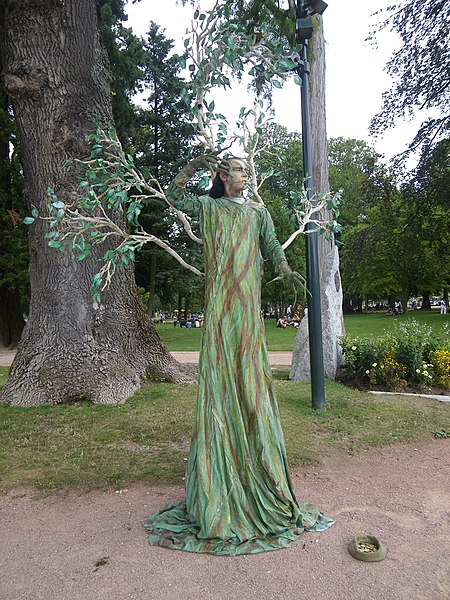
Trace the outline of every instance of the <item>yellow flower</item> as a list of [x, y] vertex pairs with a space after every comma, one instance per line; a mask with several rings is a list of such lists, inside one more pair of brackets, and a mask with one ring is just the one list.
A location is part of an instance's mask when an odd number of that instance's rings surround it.
[[373, 363], [372, 366], [372, 367], [376, 367], [377, 365], [377, 363]]
[[357, 349], [357, 347], [356, 346], [352, 346], [352, 348], [351, 348], [353, 351]]

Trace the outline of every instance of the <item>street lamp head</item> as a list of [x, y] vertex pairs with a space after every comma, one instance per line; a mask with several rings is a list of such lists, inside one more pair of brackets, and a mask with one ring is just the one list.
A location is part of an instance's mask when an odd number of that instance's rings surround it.
[[298, 43], [302, 43], [306, 40], [312, 39], [313, 31], [313, 26], [311, 18], [308, 16], [303, 17], [297, 17], [296, 22], [296, 40]]
[[310, 0], [306, 3], [310, 10], [309, 9], [310, 14], [317, 14], [322, 15], [324, 11], [325, 11], [328, 5], [327, 3], [322, 0]]
[[313, 26], [311, 18], [311, 15], [317, 14], [322, 15], [328, 6], [327, 3], [322, 0], [298, 0], [297, 4], [296, 19], [296, 41], [301, 44], [312, 37], [313, 33]]

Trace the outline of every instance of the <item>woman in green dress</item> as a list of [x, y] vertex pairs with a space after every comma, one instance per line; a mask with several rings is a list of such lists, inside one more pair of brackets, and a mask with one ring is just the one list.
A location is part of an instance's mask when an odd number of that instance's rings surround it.
[[185, 185], [198, 169], [215, 163], [215, 158], [200, 157], [190, 162], [181, 172], [167, 190], [167, 197], [176, 208], [199, 220], [205, 260], [205, 316], [199, 363], [197, 404], [186, 479], [186, 500], [152, 515], [146, 525], [150, 544], [188, 551], [227, 555], [255, 553], [287, 547], [306, 529], [316, 531], [328, 528], [334, 522], [320, 513], [313, 505], [298, 502], [294, 494], [289, 475], [283, 435], [271, 377], [260, 307], [262, 256], [272, 261], [278, 273], [296, 285], [301, 281], [300, 275], [290, 269], [281, 246], [276, 237], [270, 214], [263, 205], [245, 199], [243, 193], [247, 183], [246, 166], [242, 159], [233, 158], [221, 162], [209, 196], [198, 197], [185, 192]]

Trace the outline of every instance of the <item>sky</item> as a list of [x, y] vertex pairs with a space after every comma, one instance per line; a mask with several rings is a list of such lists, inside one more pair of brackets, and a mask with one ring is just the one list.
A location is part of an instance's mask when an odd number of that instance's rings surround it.
[[[380, 19], [372, 14], [391, 5], [393, 0], [328, 0], [328, 7], [323, 15], [326, 52], [327, 136], [354, 138], [366, 141], [387, 160], [407, 147], [418, 128], [418, 122], [397, 122], [395, 128], [388, 130], [381, 138], [370, 138], [368, 129], [370, 120], [382, 107], [382, 93], [391, 87], [391, 79], [384, 70], [386, 63], [399, 42], [395, 35], [387, 31], [382, 32], [377, 49], [365, 40], [372, 26]], [[182, 52], [182, 43], [193, 13], [193, 7], [176, 5], [176, 0], [143, 0], [137, 4], [127, 3], [128, 25], [139, 35], [144, 36], [148, 28], [148, 23], [152, 20], [165, 29], [165, 36], [175, 41], [175, 51]], [[285, 85], [282, 90], [274, 90], [275, 121], [287, 127], [289, 131], [301, 131], [300, 90], [293, 82]], [[216, 104], [228, 116], [233, 110], [236, 114], [242, 105], [251, 106], [251, 101], [243, 102], [241, 97], [248, 93], [243, 85], [233, 93], [226, 92], [226, 109]], [[213, 0], [200, 0], [201, 7], [208, 9]]]

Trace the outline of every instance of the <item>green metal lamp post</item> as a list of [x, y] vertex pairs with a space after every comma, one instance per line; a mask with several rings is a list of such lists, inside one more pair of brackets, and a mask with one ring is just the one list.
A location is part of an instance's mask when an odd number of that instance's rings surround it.
[[[307, 227], [306, 244], [306, 268], [308, 296], [308, 316], [312, 404], [312, 409], [325, 409], [324, 367], [323, 354], [322, 327], [320, 293], [319, 263], [318, 254], [318, 235], [314, 225], [310, 223]], [[312, 164], [312, 150], [309, 89], [309, 64], [307, 58], [307, 52], [308, 42], [314, 32], [310, 14], [322, 14], [328, 5], [321, 0], [297, 0], [296, 27], [296, 38], [298, 43], [302, 44], [298, 69], [298, 73], [302, 80], [301, 94], [302, 143], [304, 184], [308, 199], [311, 199], [314, 194], [314, 182]]]

